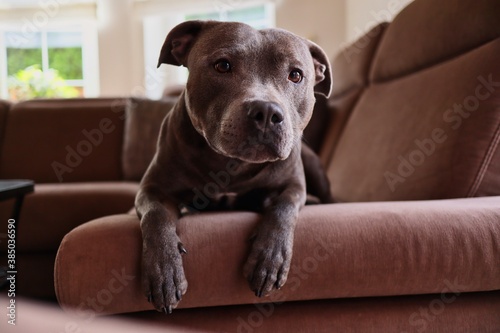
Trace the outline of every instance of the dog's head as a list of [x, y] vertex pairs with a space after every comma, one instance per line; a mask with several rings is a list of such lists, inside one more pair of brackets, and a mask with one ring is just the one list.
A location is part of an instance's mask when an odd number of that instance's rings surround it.
[[257, 30], [245, 24], [233, 22], [228, 23], [212, 21], [189, 21], [176, 26], [168, 35], [162, 48], [158, 65], [163, 64], [182, 65], [190, 69], [185, 95], [186, 108], [193, 125], [215, 151], [226, 156], [253, 163], [259, 163], [286, 159], [295, 145], [300, 143], [302, 133], [310, 119], [315, 101], [314, 93], [319, 93], [328, 96], [331, 89], [331, 71], [329, 61], [323, 50], [315, 44], [284, 30], [276, 29]]

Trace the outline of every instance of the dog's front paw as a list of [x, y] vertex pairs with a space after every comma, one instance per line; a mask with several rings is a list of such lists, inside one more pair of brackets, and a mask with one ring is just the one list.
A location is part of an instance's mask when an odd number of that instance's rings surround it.
[[185, 277], [182, 262], [181, 254], [186, 253], [186, 250], [176, 235], [169, 238], [167, 242], [162, 245], [158, 245], [150, 246], [144, 245], [142, 261], [142, 283], [144, 292], [149, 302], [153, 304], [156, 310], [166, 313], [170, 313], [178, 304], [187, 290], [188, 283]]
[[293, 235], [288, 235], [280, 233], [274, 233], [263, 233], [259, 234], [255, 237], [251, 252], [244, 267], [244, 273], [249, 283], [251, 290], [259, 297], [265, 296], [271, 293], [275, 289], [280, 289], [286, 282], [291, 263], [293, 242]]

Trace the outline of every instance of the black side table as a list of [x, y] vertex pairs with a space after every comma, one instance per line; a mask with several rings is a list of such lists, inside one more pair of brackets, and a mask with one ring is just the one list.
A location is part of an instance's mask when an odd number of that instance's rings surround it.
[[[30, 180], [0, 180], [0, 201], [12, 199], [16, 199], [14, 205], [11, 219], [5, 222], [14, 223], [14, 229], [16, 229], [19, 222], [19, 218], [23, 201], [25, 195], [34, 191], [34, 182]], [[15, 245], [14, 246], [12, 260], [9, 256], [8, 267], [0, 267], [0, 290], [2, 290], [10, 284], [11, 288], [15, 291], [15, 274], [17, 274], [15, 259]], [[9, 274], [11, 281], [9, 282], [7, 278], [8, 274]], [[14, 234], [14, 244], [15, 244], [15, 233]], [[11, 295], [10, 290], [8, 295]]]
[[12, 217], [16, 222], [18, 221], [23, 201], [25, 195], [34, 191], [34, 182], [30, 180], [0, 180], [0, 201], [16, 198], [13, 210]]

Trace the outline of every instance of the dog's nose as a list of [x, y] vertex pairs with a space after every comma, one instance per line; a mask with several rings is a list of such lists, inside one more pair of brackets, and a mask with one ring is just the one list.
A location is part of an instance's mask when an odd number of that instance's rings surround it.
[[248, 103], [247, 107], [248, 111], [247, 115], [250, 119], [254, 121], [258, 128], [262, 130], [271, 126], [277, 125], [281, 124], [284, 120], [284, 116], [282, 108], [278, 104], [273, 102], [259, 101], [253, 101]]

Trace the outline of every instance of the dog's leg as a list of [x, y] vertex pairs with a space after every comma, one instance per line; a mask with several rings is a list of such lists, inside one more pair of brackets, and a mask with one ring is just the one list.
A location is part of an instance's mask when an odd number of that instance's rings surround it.
[[305, 190], [303, 184], [289, 185], [281, 194], [273, 198], [264, 211], [263, 219], [256, 230], [251, 251], [244, 268], [244, 273], [250, 285], [251, 290], [259, 297], [267, 295], [274, 289], [280, 289], [286, 282], [291, 262], [293, 246], [294, 233], [299, 211], [305, 201]]
[[334, 201], [331, 194], [329, 180], [322, 166], [319, 158], [313, 150], [306, 144], [302, 141], [301, 152], [301, 157], [304, 169], [307, 187], [307, 193], [317, 197], [321, 203], [333, 203]]
[[176, 224], [180, 215], [178, 208], [172, 203], [165, 202], [160, 190], [154, 187], [142, 186], [136, 198], [136, 208], [141, 221], [141, 228], [143, 240], [142, 263], [142, 284], [145, 295], [158, 311], [169, 313], [175, 308], [187, 290], [187, 283], [184, 273], [181, 255], [186, 251], [176, 232]]

